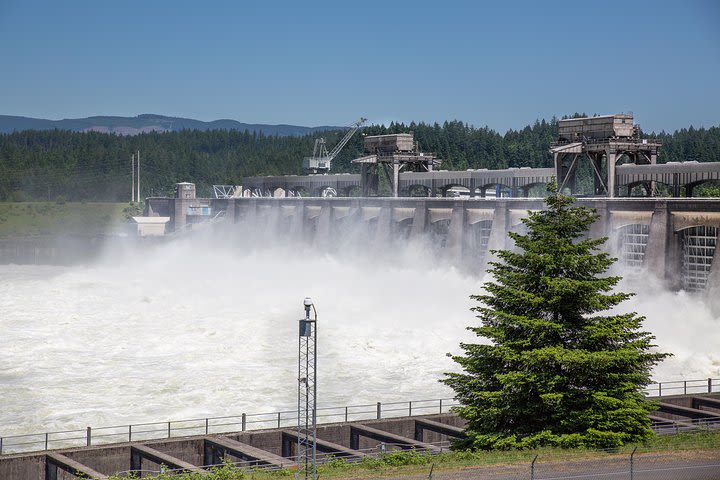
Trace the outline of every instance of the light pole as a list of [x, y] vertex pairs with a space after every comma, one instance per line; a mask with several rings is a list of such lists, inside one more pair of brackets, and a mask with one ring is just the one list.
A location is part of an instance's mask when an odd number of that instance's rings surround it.
[[[303, 470], [305, 479], [317, 480], [316, 453], [316, 384], [317, 376], [316, 372], [317, 362], [316, 352], [317, 340], [317, 313], [311, 298], [306, 297], [303, 302], [305, 313], [305, 318], [299, 321], [298, 373], [298, 436], [297, 451], [298, 473]], [[312, 309], [313, 318], [309, 317]]]

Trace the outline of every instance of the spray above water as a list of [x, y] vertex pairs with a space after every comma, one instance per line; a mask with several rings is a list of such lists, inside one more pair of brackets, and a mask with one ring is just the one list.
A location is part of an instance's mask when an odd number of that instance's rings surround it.
[[464, 327], [470, 319], [468, 293], [479, 289], [479, 281], [464, 276], [451, 268], [437, 268], [423, 263], [413, 266], [387, 264], [364, 255], [352, 260], [289, 245], [250, 249], [195, 240], [140, 251], [110, 252], [102, 261], [82, 267], [3, 266], [0, 283], [1, 330], [0, 349], [3, 407], [0, 413], [1, 435], [102, 425], [293, 409], [297, 393], [297, 338], [298, 302], [311, 293], [319, 311], [318, 404], [324, 406], [447, 397], [452, 394], [436, 380], [452, 365], [445, 356], [465, 335]]
[[[269, 232], [260, 225], [243, 225], [239, 228], [137, 249], [111, 246], [101, 260], [78, 267], [0, 266], [0, 382], [4, 407], [0, 412], [0, 435], [133, 423], [294, 409], [297, 392], [297, 322], [302, 313], [298, 303], [309, 294], [318, 306], [318, 405], [324, 406], [452, 397], [452, 392], [437, 380], [457, 366], [444, 354], [458, 351], [458, 342], [476, 340], [464, 327], [475, 324], [469, 295], [480, 292], [483, 279], [476, 273], [449, 264], [427, 241], [389, 238], [377, 243], [358, 225], [347, 225], [342, 236], [303, 242], [293, 229]], [[676, 354], [656, 368], [655, 378], [665, 380], [713, 377], [720, 375], [718, 316], [700, 296], [664, 291], [658, 283], [627, 278], [619, 288], [638, 293], [625, 307], [646, 315], [645, 329], [655, 333], [660, 350]]]

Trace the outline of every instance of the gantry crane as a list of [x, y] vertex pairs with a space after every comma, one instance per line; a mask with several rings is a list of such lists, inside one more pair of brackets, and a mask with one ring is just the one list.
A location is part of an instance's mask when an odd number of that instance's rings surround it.
[[328, 173], [331, 167], [331, 162], [347, 143], [351, 138], [368, 120], [361, 117], [358, 121], [351, 125], [350, 129], [332, 150], [328, 153], [324, 137], [315, 139], [314, 149], [312, 157], [307, 157], [303, 159], [303, 168], [305, 172], [314, 174], [321, 173]]

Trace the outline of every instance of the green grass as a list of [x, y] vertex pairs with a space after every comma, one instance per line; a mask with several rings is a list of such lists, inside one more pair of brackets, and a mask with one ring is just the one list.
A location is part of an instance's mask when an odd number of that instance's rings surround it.
[[[638, 455], [645, 453], [658, 453], [697, 452], [720, 449], [720, 432], [703, 432], [699, 433], [656, 436], [641, 444], [627, 445], [619, 449], [608, 451], [581, 449], [560, 449], [552, 448], [517, 451], [446, 452], [436, 456], [412, 451], [385, 453], [376, 458], [367, 458], [359, 463], [350, 463], [341, 458], [334, 459], [318, 468], [318, 475], [322, 478], [362, 478], [427, 474], [432, 464], [435, 471], [449, 471], [470, 468], [513, 465], [518, 464], [528, 465], [537, 455], [540, 462], [555, 462], [597, 459], [621, 455], [628, 456], [636, 447]], [[180, 474], [161, 474], [154, 477], [143, 477], [161, 480], [235, 480], [243, 479], [270, 480], [282, 478], [293, 478], [293, 471], [286, 469], [274, 472], [258, 470], [238, 469], [229, 464], [215, 470], [210, 476], [190, 473]], [[126, 476], [109, 477], [113, 480], [133, 478]]]
[[65, 234], [94, 235], [111, 232], [115, 228], [125, 222], [122, 210], [129, 205], [125, 203], [84, 203], [28, 202], [10, 203], [0, 203], [0, 237], [7, 237], [37, 235], [60, 235]]

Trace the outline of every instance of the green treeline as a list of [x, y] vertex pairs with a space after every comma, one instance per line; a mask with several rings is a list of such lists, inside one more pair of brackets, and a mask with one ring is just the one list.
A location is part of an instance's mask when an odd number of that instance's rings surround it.
[[[204, 131], [191, 130], [165, 133], [148, 133], [135, 136], [123, 136], [93, 132], [83, 133], [64, 131], [29, 131], [0, 135], [0, 200], [64, 200], [126, 201], [130, 199], [131, 153], [141, 150], [141, 197], [170, 194], [176, 181], [196, 182], [199, 195], [209, 195], [212, 184], [240, 184], [242, 176], [293, 174], [301, 174], [302, 157], [311, 155], [315, 136], [268, 136], [247, 131], [222, 130]], [[458, 121], [449, 121], [442, 124], [392, 123], [388, 126], [373, 126], [363, 129], [366, 135], [412, 132], [423, 151], [434, 153], [443, 160], [442, 169], [459, 170], [483, 168], [496, 169], [511, 167], [546, 167], [552, 164], [548, 149], [556, 134], [558, 121], [538, 121], [520, 130], [511, 130], [503, 135], [487, 127], [477, 128]], [[692, 128], [654, 135], [663, 142], [659, 161], [720, 161], [720, 127], [696, 129]], [[357, 171], [350, 161], [362, 155], [362, 136], [357, 133], [333, 163], [335, 173]], [[341, 138], [343, 131], [332, 131], [324, 133], [329, 149]]]

